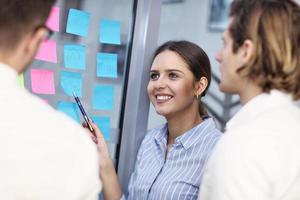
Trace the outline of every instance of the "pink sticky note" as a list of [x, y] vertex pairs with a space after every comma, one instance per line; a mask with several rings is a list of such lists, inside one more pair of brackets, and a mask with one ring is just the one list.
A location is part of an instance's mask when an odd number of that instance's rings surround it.
[[31, 69], [31, 82], [32, 92], [39, 94], [55, 94], [54, 79], [54, 72], [50, 70], [40, 69]]
[[57, 63], [56, 42], [57, 41], [51, 40], [47, 40], [43, 41], [35, 57], [35, 59], [51, 62], [53, 63]]
[[53, 6], [50, 13], [46, 23], [46, 26], [52, 30], [53, 31], [59, 32], [59, 16], [60, 8], [55, 6]]

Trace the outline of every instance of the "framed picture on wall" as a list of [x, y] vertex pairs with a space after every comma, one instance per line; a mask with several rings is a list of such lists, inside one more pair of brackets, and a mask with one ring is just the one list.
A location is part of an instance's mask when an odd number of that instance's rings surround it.
[[233, 0], [211, 0], [210, 7], [210, 9], [208, 21], [208, 26], [209, 30], [214, 31], [222, 31], [226, 28], [228, 21], [228, 17], [230, 5], [232, 1]]

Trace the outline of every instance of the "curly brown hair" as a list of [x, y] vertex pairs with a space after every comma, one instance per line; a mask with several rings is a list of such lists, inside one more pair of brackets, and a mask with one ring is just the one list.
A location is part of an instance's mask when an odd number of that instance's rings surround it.
[[260, 86], [264, 92], [268, 92], [272, 89], [277, 89], [287, 93], [291, 93], [295, 100], [300, 99], [300, 86], [299, 82], [300, 78], [300, 8], [298, 4], [291, 0], [234, 0], [231, 5], [230, 14], [232, 21], [228, 29], [230, 34], [233, 39], [233, 51], [235, 54], [243, 44], [245, 40], [252, 40], [255, 50], [249, 62], [237, 71], [242, 75], [249, 78]]

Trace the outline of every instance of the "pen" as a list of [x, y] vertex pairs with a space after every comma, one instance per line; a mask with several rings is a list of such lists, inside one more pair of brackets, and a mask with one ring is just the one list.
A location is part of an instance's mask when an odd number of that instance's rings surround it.
[[73, 95], [78, 106], [83, 116], [83, 117], [87, 124], [90, 131], [93, 133], [94, 130], [90, 123], [89, 119], [79, 99], [76, 95], [74, 91], [73, 94]]

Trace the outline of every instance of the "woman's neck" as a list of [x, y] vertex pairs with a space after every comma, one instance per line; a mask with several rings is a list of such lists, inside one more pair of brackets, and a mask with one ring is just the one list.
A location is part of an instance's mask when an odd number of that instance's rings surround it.
[[194, 110], [191, 110], [181, 114], [179, 114], [171, 118], [167, 119], [168, 127], [168, 138], [167, 145], [170, 146], [173, 144], [174, 144], [176, 138], [194, 127], [203, 121], [197, 109], [192, 109]]

